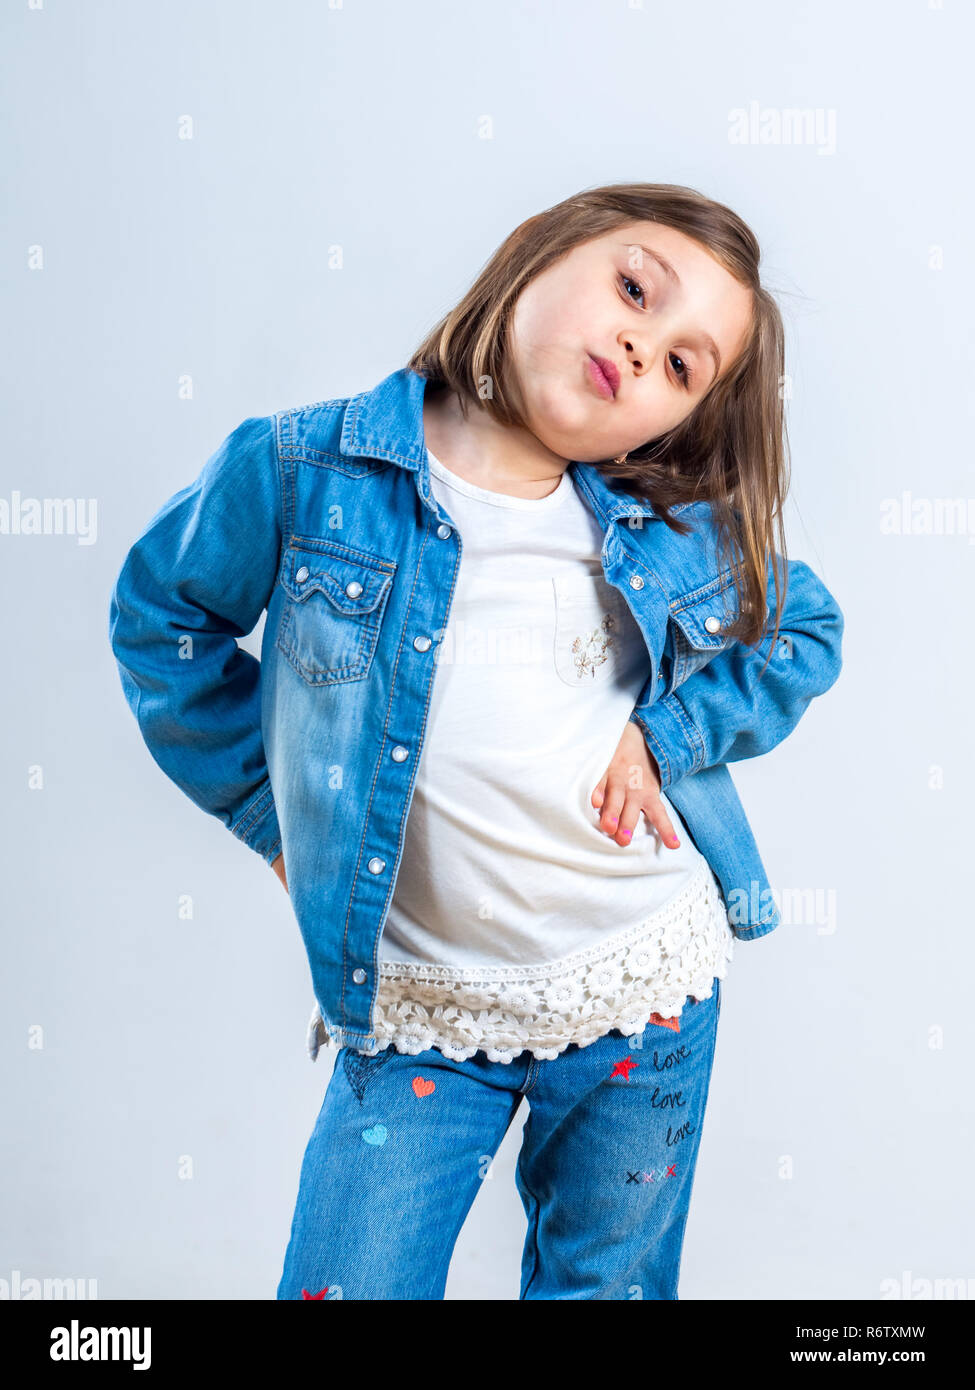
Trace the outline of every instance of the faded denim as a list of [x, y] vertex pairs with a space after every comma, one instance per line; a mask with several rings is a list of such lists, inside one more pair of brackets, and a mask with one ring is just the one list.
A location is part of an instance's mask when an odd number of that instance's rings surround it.
[[[365, 393], [247, 419], [225, 438], [195, 479], [161, 507], [131, 546], [114, 586], [108, 622], [123, 689], [154, 760], [189, 797], [270, 863], [283, 850], [289, 888], [326, 1029], [338, 1046], [372, 1046], [371, 1014], [378, 987], [378, 945], [395, 885], [437, 664], [437, 650], [448, 621], [463, 549], [453, 521], [432, 496], [422, 413], [425, 380], [404, 367]], [[736, 938], [750, 940], [772, 931], [780, 918], [755, 840], [727, 765], [774, 748], [840, 673], [843, 617], [835, 599], [807, 564], [790, 561], [780, 637], [759, 681], [770, 638], [753, 650], [722, 634], [721, 623], [735, 612], [732, 573], [718, 568], [711, 507], [702, 502], [674, 508], [695, 530], [680, 537], [656, 517], [651, 506], [611, 487], [595, 465], [571, 462], [572, 478], [606, 533], [601, 556], [605, 579], [622, 593], [646, 641], [652, 671], [632, 713], [660, 767], [663, 788], [718, 879]], [[267, 610], [260, 662], [238, 646]]]
[[684, 1236], [710, 1084], [721, 1000], [720, 979], [707, 999], [685, 1001], [675, 1029], [653, 1016], [641, 1034], [625, 1037], [615, 1030], [583, 1048], [573, 1045], [555, 1059], [539, 1060], [526, 1051], [510, 1063], [490, 1062], [482, 1051], [463, 1062], [451, 1061], [434, 1049], [409, 1057], [391, 1045], [371, 1058], [341, 1048], [302, 1163], [298, 1196], [277, 1297], [292, 1300], [442, 1300], [455, 1241], [524, 1096], [530, 1106], [516, 1169], [516, 1183], [527, 1218], [519, 1296], [523, 1300], [676, 1300]]

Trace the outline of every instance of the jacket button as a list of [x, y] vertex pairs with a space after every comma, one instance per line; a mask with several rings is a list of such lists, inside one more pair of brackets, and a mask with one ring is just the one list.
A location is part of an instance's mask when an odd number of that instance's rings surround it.
[[630, 586], [635, 590], [641, 590], [644, 586], [644, 580], [638, 575], [632, 575], [629, 581]]
[[439, 524], [437, 531], [438, 538], [445, 539], [451, 535], [451, 527], [445, 524]]
[[295, 572], [295, 581], [298, 583], [303, 583], [309, 576], [309, 569], [303, 565]]
[[384, 860], [379, 857], [373, 857], [368, 862], [367, 866], [369, 871], [374, 874], [378, 874], [382, 872], [386, 865]]
[[391, 756], [394, 761], [401, 762], [407, 759], [409, 755], [408, 749], [401, 745], [396, 745], [391, 751]]
[[345, 594], [351, 598], [357, 598], [363, 591], [363, 586], [356, 581], [352, 581], [345, 587]]
[[354, 969], [352, 976], [353, 981], [357, 984], [361, 984], [365, 982], [367, 978], [367, 973], [362, 967]]
[[431, 645], [431, 639], [427, 636], [418, 636], [413, 640], [413, 645], [416, 650], [423, 652], [427, 651]]
[[718, 617], [713, 615], [706, 618], [704, 624], [705, 628], [708, 632], [713, 634], [719, 631], [722, 623]]

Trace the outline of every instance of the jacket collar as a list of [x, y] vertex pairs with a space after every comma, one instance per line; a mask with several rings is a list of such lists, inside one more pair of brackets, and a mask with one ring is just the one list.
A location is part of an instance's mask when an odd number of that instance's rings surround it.
[[[344, 455], [355, 457], [364, 456], [394, 463], [419, 474], [420, 493], [429, 494], [429, 463], [424, 433], [422, 411], [426, 380], [412, 369], [401, 368], [388, 375], [374, 389], [351, 398], [344, 412], [340, 449]], [[649, 502], [613, 488], [596, 465], [570, 461], [568, 468], [574, 482], [587, 495], [596, 514], [607, 528], [611, 522], [637, 516], [655, 518], [656, 514]], [[674, 515], [693, 504], [681, 502], [670, 509]]]

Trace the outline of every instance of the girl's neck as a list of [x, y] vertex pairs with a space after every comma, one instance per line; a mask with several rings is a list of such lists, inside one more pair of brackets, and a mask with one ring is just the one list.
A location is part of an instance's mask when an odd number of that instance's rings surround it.
[[544, 498], [559, 486], [568, 462], [548, 449], [525, 428], [502, 426], [471, 404], [465, 418], [456, 393], [446, 389], [432, 390], [428, 387], [424, 397], [423, 418], [425, 441], [428, 448], [448, 469], [467, 481], [487, 490], [522, 498]]

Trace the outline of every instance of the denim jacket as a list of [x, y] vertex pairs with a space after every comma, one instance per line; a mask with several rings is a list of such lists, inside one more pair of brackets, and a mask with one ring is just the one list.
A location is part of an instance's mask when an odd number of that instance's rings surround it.
[[[243, 420], [208, 459], [196, 480], [172, 496], [148, 522], [124, 560], [110, 599], [109, 630], [124, 692], [153, 759], [190, 798], [270, 863], [283, 851], [291, 902], [308, 954], [313, 986], [327, 1031], [339, 1046], [371, 1047], [381, 933], [395, 886], [436, 669], [461, 561], [461, 537], [432, 493], [422, 414], [425, 380], [405, 367], [364, 393]], [[814, 697], [830, 688], [840, 672], [843, 617], [834, 598], [806, 563], [791, 560], [779, 639], [760, 680], [771, 633], [754, 649], [722, 634], [722, 623], [736, 611], [732, 573], [718, 568], [710, 504], [684, 504], [672, 510], [695, 528], [681, 537], [655, 516], [652, 506], [610, 486], [595, 465], [569, 462], [572, 479], [605, 533], [601, 556], [606, 581], [621, 591], [646, 642], [652, 670], [632, 713], [659, 765], [661, 786], [719, 881], [734, 936], [748, 941], [774, 930], [780, 915], [727, 764], [764, 753], [786, 738]], [[237, 644], [267, 610], [259, 661]]]

